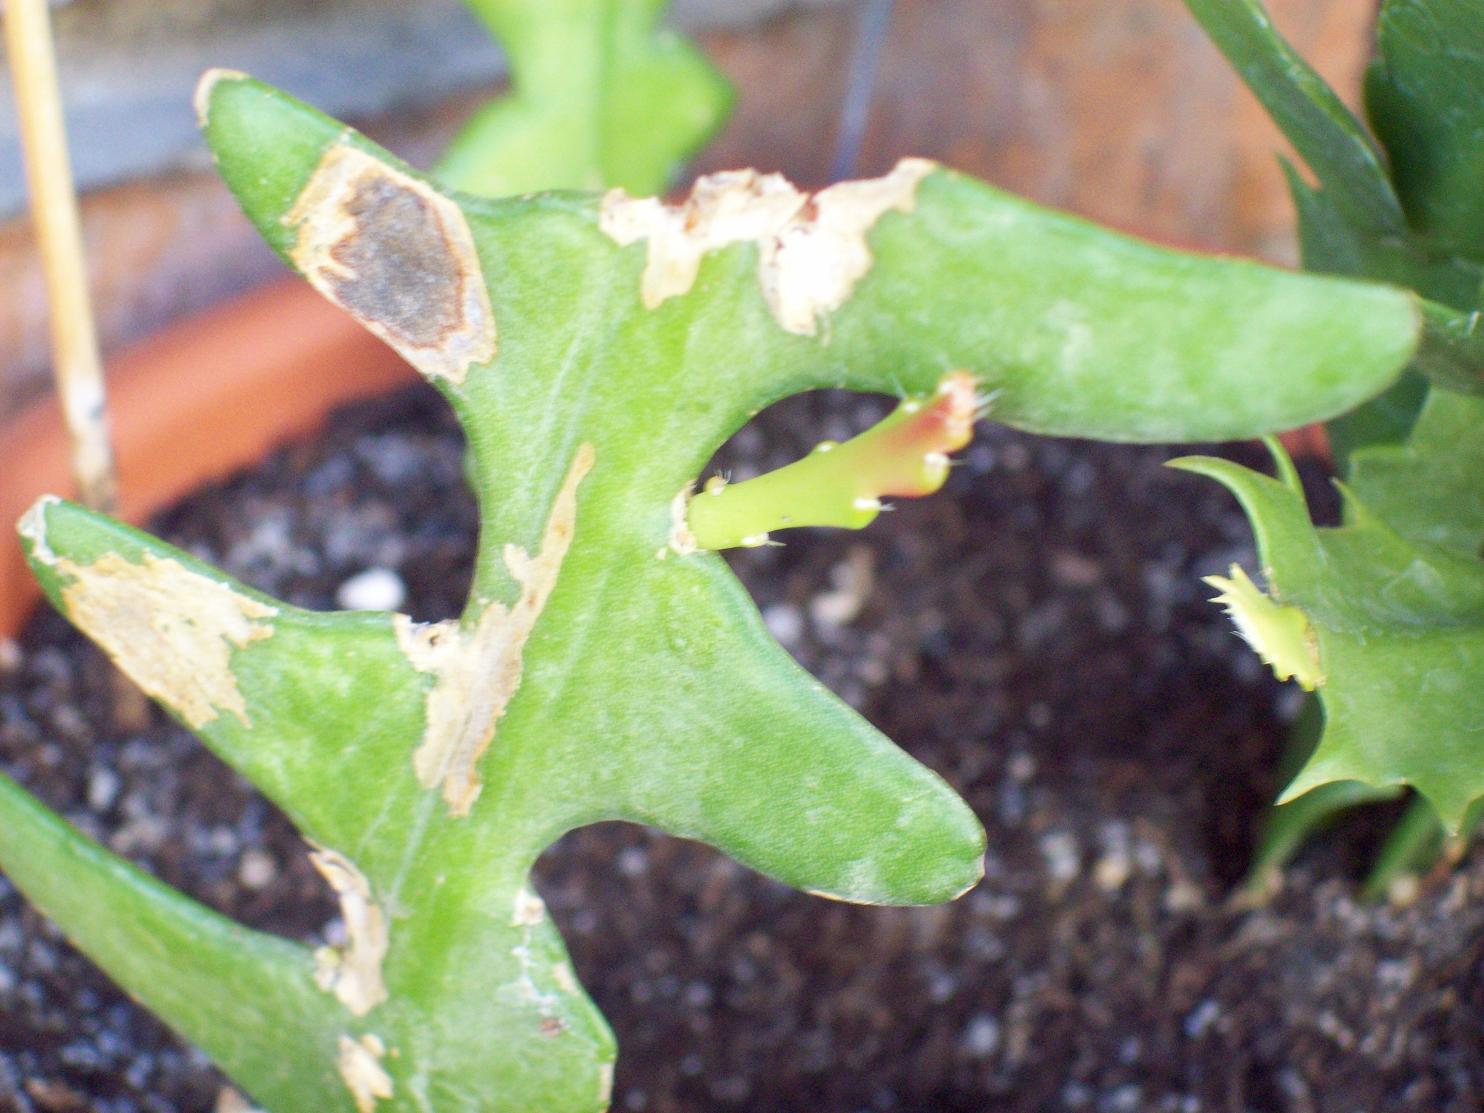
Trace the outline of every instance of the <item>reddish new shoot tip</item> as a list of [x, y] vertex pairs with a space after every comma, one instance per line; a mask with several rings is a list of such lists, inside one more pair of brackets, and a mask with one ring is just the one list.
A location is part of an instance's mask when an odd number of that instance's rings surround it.
[[947, 480], [950, 453], [966, 447], [972, 437], [973, 423], [982, 408], [974, 377], [963, 370], [946, 374], [932, 395], [906, 398], [890, 416], [845, 443], [821, 442], [809, 456], [763, 476], [733, 485], [713, 476], [689, 502], [688, 525], [698, 548], [712, 549], [766, 544], [772, 530], [805, 526], [828, 526], [857, 529], [871, 523], [883, 507], [883, 498], [924, 496], [936, 492]]

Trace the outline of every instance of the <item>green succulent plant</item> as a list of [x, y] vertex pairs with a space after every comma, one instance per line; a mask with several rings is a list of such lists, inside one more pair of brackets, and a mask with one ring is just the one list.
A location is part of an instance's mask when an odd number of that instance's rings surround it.
[[[704, 177], [675, 205], [617, 190], [480, 199], [418, 174], [343, 125], [251, 78], [217, 71], [203, 81], [197, 104], [221, 174], [269, 245], [322, 293], [398, 350], [448, 399], [466, 430], [482, 532], [464, 614], [430, 625], [389, 613], [310, 613], [269, 597], [152, 537], [70, 503], [43, 498], [21, 523], [27, 554], [50, 599], [156, 699], [285, 810], [341, 904], [347, 944], [322, 949], [247, 929], [168, 888], [80, 835], [11, 781], [0, 777], [0, 868], [125, 988], [204, 1049], [258, 1102], [275, 1111], [580, 1111], [606, 1108], [615, 1051], [607, 1026], [580, 988], [528, 874], [537, 855], [567, 830], [616, 818], [704, 841], [786, 883], [836, 899], [901, 905], [951, 900], [978, 880], [985, 833], [955, 793], [820, 686], [773, 639], [716, 549], [796, 524], [862, 525], [888, 496], [926, 493], [986, 402], [994, 419], [1037, 432], [1137, 441], [1236, 439], [1339, 414], [1387, 388], [1423, 344], [1424, 306], [1406, 290], [1167, 251], [1034, 206], [923, 160], [906, 160], [885, 177], [804, 194], [778, 176], [742, 171]], [[753, 414], [780, 398], [823, 386], [898, 394], [900, 409], [863, 437], [746, 484], [695, 491], [705, 461]], [[631, 161], [592, 157], [590, 146], [563, 170], [624, 178]], [[634, 174], [655, 189], [684, 144], [665, 143]], [[475, 127], [539, 130], [541, 112], [513, 107]], [[643, 23], [652, 3], [597, 5]], [[1457, 346], [1442, 349], [1441, 374], [1462, 375]]]
[[[1269, 824], [1249, 883], [1265, 889], [1308, 832], [1355, 804], [1392, 800], [1416, 788], [1410, 811], [1380, 854], [1366, 888], [1375, 893], [1409, 871], [1427, 869], [1450, 840], [1469, 832], [1484, 783], [1484, 529], [1484, 405], [1479, 378], [1467, 368], [1484, 348], [1484, 20], [1481, 0], [1384, 0], [1364, 92], [1371, 131], [1279, 36], [1258, 0], [1186, 0], [1189, 6], [1307, 162], [1315, 183], [1284, 164], [1298, 213], [1304, 266], [1317, 271], [1378, 279], [1414, 289], [1424, 298], [1429, 336], [1403, 379], [1379, 398], [1329, 423], [1329, 433], [1344, 480], [1342, 526], [1316, 529], [1280, 449], [1278, 483], [1218, 461], [1183, 462], [1231, 487], [1253, 521], [1269, 589], [1310, 631], [1323, 718], [1304, 716], [1294, 739], [1290, 782]], [[1433, 358], [1444, 347], [1466, 355], [1456, 374], [1438, 373]]]
[[596, 189], [619, 187], [641, 194], [662, 191], [730, 111], [732, 90], [691, 44], [659, 23], [668, 0], [466, 0], [467, 6], [506, 48], [514, 90], [476, 111], [437, 162], [433, 172], [445, 184], [474, 194], [502, 196], [553, 188]]

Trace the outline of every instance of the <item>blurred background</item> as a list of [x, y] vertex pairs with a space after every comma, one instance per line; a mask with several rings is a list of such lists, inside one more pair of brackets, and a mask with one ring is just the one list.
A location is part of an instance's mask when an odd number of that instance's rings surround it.
[[[1277, 133], [1176, 0], [676, 0], [669, 18], [696, 39], [739, 90], [737, 113], [695, 171], [752, 164], [816, 186], [837, 176], [882, 173], [902, 154], [925, 154], [1044, 203], [1181, 245], [1292, 261], [1291, 210], [1273, 155], [1284, 146]], [[428, 163], [468, 112], [500, 86], [505, 66], [499, 51], [456, 0], [62, 0], [55, 13], [74, 162], [85, 195], [84, 214], [100, 330], [108, 352], [182, 315], [283, 273], [212, 173], [196, 133], [190, 98], [197, 75], [214, 64], [250, 71], [355, 124], [415, 164]], [[0, 421], [42, 393], [47, 356], [42, 278], [28, 221], [8, 72], [0, 86]], [[1279, 29], [1342, 92], [1356, 89], [1373, 5], [1352, 0], [1270, 0]]]

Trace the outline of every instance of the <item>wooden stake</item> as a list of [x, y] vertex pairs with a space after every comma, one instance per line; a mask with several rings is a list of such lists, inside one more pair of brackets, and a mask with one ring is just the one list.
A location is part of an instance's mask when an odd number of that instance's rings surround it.
[[[116, 506], [117, 482], [107, 416], [105, 388], [93, 314], [79, 212], [68, 150], [49, 11], [46, 0], [5, 0], [0, 13], [13, 80], [31, 205], [47, 288], [54, 378], [71, 445], [73, 471], [81, 501], [98, 511], [113, 512]], [[121, 729], [138, 731], [149, 721], [149, 700], [120, 671], [112, 671], [114, 720]]]
[[67, 147], [47, 0], [4, 0], [3, 13], [6, 47], [13, 78], [31, 202], [47, 287], [55, 380], [72, 445], [73, 468], [82, 501], [93, 508], [111, 512], [116, 501], [116, 479], [106, 417], [106, 398], [90, 297], [79, 215]]

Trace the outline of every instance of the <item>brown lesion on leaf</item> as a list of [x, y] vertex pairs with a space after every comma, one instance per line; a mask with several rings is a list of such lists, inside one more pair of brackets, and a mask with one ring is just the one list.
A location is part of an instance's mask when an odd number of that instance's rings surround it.
[[514, 544], [504, 546], [504, 562], [521, 590], [513, 604], [487, 603], [472, 628], [453, 621], [420, 625], [399, 614], [393, 621], [399, 644], [414, 668], [437, 677], [427, 694], [425, 734], [413, 757], [414, 774], [425, 789], [439, 786], [453, 816], [468, 815], [483, 786], [476, 766], [496, 735], [496, 726], [520, 686], [524, 647], [548, 600], [574, 536], [578, 486], [594, 464], [593, 446], [583, 443], [577, 451], [551, 509], [540, 547], [534, 556]]
[[394, 1096], [393, 1082], [382, 1063], [386, 1055], [386, 1048], [382, 1040], [374, 1034], [366, 1034], [357, 1038], [347, 1035], [340, 1036], [338, 1046], [337, 1069], [352, 1096], [359, 1113], [373, 1113], [377, 1102]]
[[369, 880], [343, 854], [320, 846], [310, 852], [311, 862], [328, 883], [338, 899], [347, 938], [345, 947], [322, 947], [315, 952], [315, 981], [321, 988], [333, 993], [353, 1016], [363, 1016], [388, 998], [381, 967], [389, 945], [386, 913], [373, 899]]
[[890, 173], [877, 179], [839, 183], [812, 195], [797, 189], [779, 174], [763, 175], [754, 170], [728, 171], [699, 178], [686, 201], [672, 207], [655, 198], [632, 198], [621, 190], [610, 191], [600, 206], [599, 227], [620, 245], [647, 240], [648, 257], [641, 281], [642, 304], [651, 309], [691, 290], [704, 255], [736, 243], [755, 242], [759, 247], [758, 282], [767, 305], [783, 330], [800, 335], [815, 335], [822, 317], [840, 308], [874, 263], [865, 236], [888, 211], [912, 212], [919, 183], [938, 166], [927, 159], [902, 159]]
[[459, 205], [425, 182], [394, 168], [343, 139], [330, 147], [282, 222], [298, 232], [290, 254], [296, 266], [317, 289], [388, 343], [425, 376], [462, 384], [471, 366], [490, 362], [496, 354], [496, 326], [472, 234]]
[[201, 729], [225, 713], [233, 715], [245, 726], [251, 726], [245, 701], [232, 668], [232, 653], [273, 635], [277, 609], [174, 560], [145, 552], [134, 562], [112, 551], [89, 563], [79, 563], [53, 552], [47, 540], [46, 512], [58, 499], [40, 500], [23, 519], [21, 529], [31, 546], [32, 558], [53, 568], [63, 581], [60, 604], [71, 621], [91, 637], [142, 690], [171, 709], [192, 728]]

